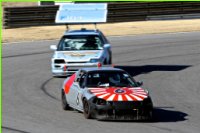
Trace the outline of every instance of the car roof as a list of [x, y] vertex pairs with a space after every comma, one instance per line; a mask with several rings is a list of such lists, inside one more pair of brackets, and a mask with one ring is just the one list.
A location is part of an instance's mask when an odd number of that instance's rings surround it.
[[83, 28], [79, 30], [71, 30], [65, 31], [64, 35], [99, 35], [100, 33], [100, 31], [98, 30], [88, 30], [84, 28]]
[[124, 72], [124, 70], [118, 68], [110, 67], [99, 67], [101, 68], [95, 67], [90, 67], [88, 68], [82, 68], [81, 70], [88, 72], [97, 71], [119, 71]]

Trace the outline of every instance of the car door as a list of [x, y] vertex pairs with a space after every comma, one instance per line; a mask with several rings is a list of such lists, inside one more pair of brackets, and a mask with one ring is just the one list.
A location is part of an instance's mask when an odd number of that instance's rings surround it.
[[79, 109], [82, 110], [83, 109], [82, 96], [82, 95], [84, 91], [85, 87], [86, 83], [85, 85], [86, 81], [86, 73], [83, 73], [80, 78], [79, 83], [79, 91], [78, 89], [79, 94], [77, 96], [77, 101], [76, 102]]
[[72, 85], [70, 91], [70, 96], [69, 100], [70, 102], [70, 106], [71, 106], [79, 110], [80, 106], [82, 103], [80, 102], [81, 100], [82, 89], [81, 89], [83, 82], [84, 84], [85, 76], [86, 74], [84, 72], [80, 72], [80, 73]]
[[[68, 104], [73, 107], [75, 106], [74, 100], [77, 92], [76, 93], [77, 89], [77, 86], [78, 88], [76, 81], [77, 77], [73, 82], [71, 86], [70, 87], [68, 94], [66, 96]], [[75, 75], [78, 76], [78, 75], [79, 74]], [[70, 79], [69, 78], [69, 80], [70, 80]], [[65, 82], [65, 84], [66, 84], [66, 83]]]

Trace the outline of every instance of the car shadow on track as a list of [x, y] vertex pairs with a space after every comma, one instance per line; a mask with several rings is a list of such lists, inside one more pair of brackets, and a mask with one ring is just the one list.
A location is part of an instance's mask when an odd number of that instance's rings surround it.
[[180, 71], [185, 69], [189, 67], [191, 67], [191, 65], [152, 65], [136, 66], [117, 66], [117, 65], [113, 67], [118, 68], [119, 68], [124, 70], [130, 74], [132, 76], [137, 76], [137, 75], [149, 73], [155, 71]]
[[189, 115], [185, 113], [184, 112], [172, 110], [168, 110], [163, 108], [154, 108], [153, 121], [151, 122], [175, 122], [188, 120], [185, 118]]
[[173, 122], [184, 121], [188, 119], [186, 117], [189, 115], [185, 113], [184, 112], [171, 110], [165, 109], [165, 106], [164, 108], [156, 107], [155, 107], [153, 111], [153, 119], [151, 120], [145, 121], [147, 120], [104, 120], [104, 122], [123, 122], [128, 123], [135, 122], [139, 123], [137, 122], [142, 123], [152, 123], [167, 122]]

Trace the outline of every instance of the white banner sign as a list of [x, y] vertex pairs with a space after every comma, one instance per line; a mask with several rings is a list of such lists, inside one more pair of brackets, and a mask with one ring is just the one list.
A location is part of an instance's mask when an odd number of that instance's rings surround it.
[[90, 23], [101, 23], [106, 22], [107, 18], [107, 4], [102, 4], [102, 3], [100, 4], [66, 4], [60, 5], [60, 7], [58, 11], [57, 12], [56, 18], [55, 22], [57, 23], [64, 24], [73, 24]]

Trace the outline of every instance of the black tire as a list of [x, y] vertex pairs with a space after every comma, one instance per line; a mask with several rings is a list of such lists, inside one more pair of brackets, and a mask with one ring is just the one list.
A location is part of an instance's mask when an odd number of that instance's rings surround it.
[[70, 110], [70, 108], [67, 102], [64, 91], [65, 90], [61, 89], [61, 96], [62, 106], [63, 110]]
[[91, 109], [89, 104], [87, 100], [85, 98], [83, 101], [83, 113], [85, 118], [87, 119], [91, 119], [92, 118], [91, 115]]

